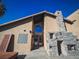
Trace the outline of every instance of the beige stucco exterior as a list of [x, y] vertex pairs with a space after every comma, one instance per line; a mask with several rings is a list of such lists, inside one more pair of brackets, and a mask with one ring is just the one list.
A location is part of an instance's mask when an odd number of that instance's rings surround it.
[[[0, 36], [4, 36], [6, 34], [14, 34], [15, 38], [14, 36], [15, 39], [14, 40], [14, 50], [15, 52], [19, 52], [21, 54], [25, 54], [29, 52], [30, 52], [31, 48], [31, 35], [30, 31], [32, 31], [32, 21], [29, 22], [24, 24], [23, 24], [13, 28], [6, 30], [1, 32], [2, 35]], [[28, 38], [27, 43], [18, 43], [18, 35], [20, 34], [28, 34]], [[26, 32], [23, 31], [26, 30]], [[27, 19], [26, 18], [26, 20], [27, 20]], [[30, 19], [29, 18], [29, 20], [30, 20]]]
[[[64, 23], [66, 24], [67, 31], [72, 32], [74, 35], [77, 35], [77, 37], [79, 38], [79, 9], [70, 15], [70, 16], [68, 16], [67, 19], [71, 21], [74, 21], [73, 24]], [[75, 19], [76, 21], [74, 21]]]

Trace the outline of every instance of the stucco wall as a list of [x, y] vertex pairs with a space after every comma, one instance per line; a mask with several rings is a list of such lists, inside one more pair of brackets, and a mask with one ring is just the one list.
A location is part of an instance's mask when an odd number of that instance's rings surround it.
[[67, 31], [70, 32], [75, 33], [73, 34], [77, 35], [78, 39], [79, 37], [79, 10], [77, 10], [77, 11], [73, 13], [69, 16], [66, 18], [71, 21], [76, 20], [73, 24], [71, 24], [65, 23], [67, 28]]
[[57, 22], [56, 18], [52, 17], [48, 15], [45, 15], [44, 22], [44, 46], [47, 51], [47, 47], [46, 44], [47, 46], [46, 42], [47, 34], [49, 32], [51, 32], [51, 33], [59, 31], [58, 27], [59, 29], [59, 27], [57, 23]]
[[[24, 54], [28, 52], [30, 52], [31, 46], [31, 35], [30, 31], [32, 31], [32, 21], [26, 23], [15, 27], [1, 32], [2, 35], [3, 33], [2, 37], [3, 36], [6, 34], [14, 34], [15, 38], [14, 45], [14, 50], [15, 52], [19, 52], [20, 54]], [[27, 43], [23, 43], [25, 44], [21, 43], [18, 43], [18, 35], [21, 34], [28, 34], [28, 38]], [[26, 30], [25, 32], [23, 31]], [[30, 20], [30, 19], [29, 18], [29, 20]]]

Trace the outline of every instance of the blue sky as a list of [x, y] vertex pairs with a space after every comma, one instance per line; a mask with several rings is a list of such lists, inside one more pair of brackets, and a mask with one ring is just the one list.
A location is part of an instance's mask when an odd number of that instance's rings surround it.
[[79, 0], [3, 0], [3, 2], [6, 8], [6, 12], [4, 16], [2, 17], [0, 17], [0, 24], [2, 24], [10, 21], [15, 20], [19, 18], [33, 14], [38, 12], [46, 10], [53, 13], [57, 10], [61, 10], [62, 11], [64, 16], [66, 17], [76, 10], [79, 9]]

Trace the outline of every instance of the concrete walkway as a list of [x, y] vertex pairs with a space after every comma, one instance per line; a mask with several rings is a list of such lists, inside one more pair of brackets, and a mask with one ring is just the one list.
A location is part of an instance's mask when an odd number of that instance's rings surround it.
[[32, 51], [31, 53], [27, 54], [28, 55], [23, 57], [25, 58], [17, 58], [20, 59], [79, 59], [79, 56], [48, 56], [44, 48], [42, 47], [38, 49]]
[[34, 50], [29, 54], [24, 58], [26, 59], [48, 59], [48, 56], [44, 48], [42, 46], [41, 48]]

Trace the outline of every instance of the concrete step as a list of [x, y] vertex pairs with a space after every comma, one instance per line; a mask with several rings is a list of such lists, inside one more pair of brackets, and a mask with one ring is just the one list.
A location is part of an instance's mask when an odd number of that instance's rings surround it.
[[25, 57], [25, 59], [48, 59], [48, 56], [44, 48], [45, 47], [41, 47], [41, 48], [34, 50]]

